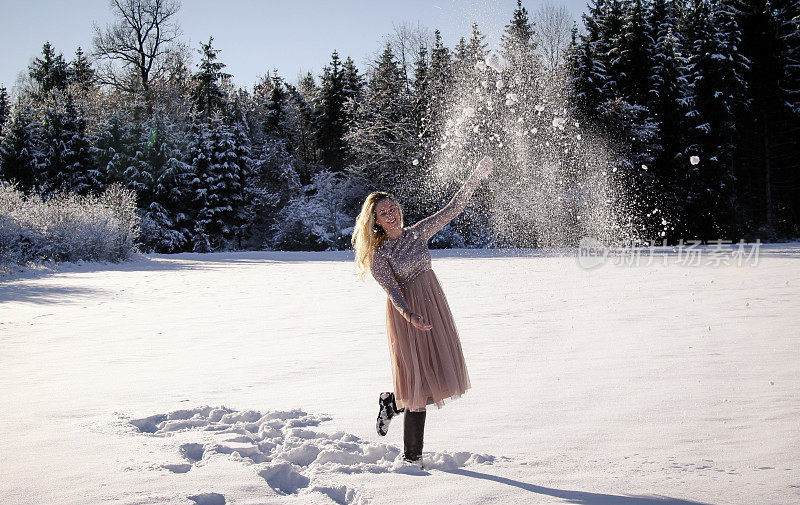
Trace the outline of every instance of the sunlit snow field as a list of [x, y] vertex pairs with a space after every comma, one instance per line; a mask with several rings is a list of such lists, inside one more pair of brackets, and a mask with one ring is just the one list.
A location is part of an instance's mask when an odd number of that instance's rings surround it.
[[433, 251], [433, 265], [456, 317], [473, 387], [464, 397], [428, 414], [425, 436], [426, 471], [412, 471], [394, 461], [402, 447], [402, 418], [395, 419], [385, 439], [375, 433], [378, 393], [392, 388], [385, 328], [385, 294], [373, 280], [358, 281], [350, 253], [239, 253], [142, 257], [132, 263], [67, 265], [58, 272], [17, 274], [0, 280], [0, 494], [10, 504], [178, 503], [220, 504], [569, 503], [593, 505], [800, 504], [800, 243], [761, 246], [757, 263], [689, 266], [674, 252], [642, 260], [639, 265], [616, 265], [610, 260], [592, 269], [581, 268], [577, 257], [528, 251]]

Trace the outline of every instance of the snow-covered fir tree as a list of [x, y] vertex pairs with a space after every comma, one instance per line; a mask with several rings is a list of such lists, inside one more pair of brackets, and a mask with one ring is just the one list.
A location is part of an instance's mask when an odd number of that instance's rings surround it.
[[351, 123], [346, 137], [357, 168], [375, 188], [385, 188], [396, 191], [400, 190], [414, 156], [418, 154], [415, 121], [413, 114], [414, 103], [406, 90], [404, 75], [388, 42], [369, 76], [362, 103], [356, 112], [356, 116]]
[[206, 118], [222, 111], [227, 105], [227, 97], [221, 86], [223, 82], [232, 76], [222, 71], [227, 66], [217, 60], [220, 50], [213, 48], [213, 37], [209, 37], [208, 43], [201, 43], [201, 47], [198, 51], [201, 55], [201, 60], [198, 67], [198, 71], [193, 75], [194, 86], [191, 93], [192, 101], [196, 111]]
[[594, 118], [598, 108], [603, 99], [603, 91], [606, 87], [609, 80], [606, 65], [607, 58], [603, 54], [603, 47], [602, 40], [603, 34], [600, 23], [607, 0], [590, 0], [588, 7], [588, 12], [582, 15], [585, 31], [580, 37], [580, 42], [573, 53], [570, 65], [572, 72], [571, 86], [576, 106], [580, 114], [586, 119]]
[[610, 62], [610, 69], [615, 75], [617, 94], [631, 103], [642, 105], [646, 105], [648, 101], [648, 83], [651, 70], [650, 65], [653, 59], [653, 53], [654, 41], [651, 36], [647, 13], [644, 0], [630, 0], [623, 6], [623, 25], [617, 41], [618, 51], [615, 56]]
[[351, 57], [348, 56], [343, 65], [343, 92], [345, 101], [351, 100], [356, 102], [360, 99], [364, 85], [364, 80], [363, 78]]
[[72, 192], [82, 195], [101, 192], [105, 184], [103, 175], [97, 168], [92, 152], [93, 148], [86, 131], [86, 121], [78, 113], [71, 98], [68, 94], [63, 108], [55, 104], [47, 109], [43, 129], [38, 183], [42, 194], [46, 196], [61, 192]]
[[69, 64], [69, 81], [75, 84], [83, 92], [87, 92], [94, 85], [96, 77], [96, 73], [91, 64], [88, 58], [84, 53], [80, 45], [76, 51], [74, 59]]
[[10, 106], [8, 94], [5, 86], [0, 85], [0, 135], [4, 134], [3, 133], [3, 129], [4, 125], [10, 114]]
[[540, 63], [536, 52], [535, 27], [529, 16], [527, 9], [523, 6], [521, 0], [517, 0], [517, 7], [514, 11], [510, 23], [506, 25], [501, 40], [501, 53], [508, 66], [519, 69], [530, 69], [531, 74], [538, 72]]
[[[649, 87], [646, 105], [659, 130], [654, 141], [655, 158], [644, 174], [647, 186], [663, 197], [662, 206], [667, 205], [667, 215], [676, 215], [683, 204], [680, 196], [681, 190], [676, 186], [677, 168], [682, 165], [680, 157], [684, 138], [684, 128], [686, 124], [686, 101], [688, 82], [686, 78], [688, 62], [684, 52], [684, 45], [680, 28], [680, 17], [682, 10], [682, 3], [665, 0], [654, 0], [649, 17], [649, 26], [654, 43], [650, 65]], [[673, 240], [673, 232], [666, 239]]]
[[[317, 109], [319, 90], [311, 73], [307, 73], [299, 82], [297, 86], [290, 89], [290, 97], [295, 113], [296, 135], [295, 140], [296, 152], [301, 160], [308, 166], [316, 165], [320, 160], [321, 156], [317, 141], [318, 115]], [[312, 173], [307, 174], [304, 179], [304, 173], [299, 173], [304, 185], [310, 183]]]
[[45, 95], [54, 90], [65, 90], [68, 84], [69, 76], [69, 65], [65, 62], [62, 54], [56, 54], [55, 48], [47, 41], [42, 48], [42, 58], [35, 58], [29, 66], [28, 72], [29, 76], [35, 84], [36, 88], [33, 92], [35, 97], [43, 98]]
[[336, 171], [341, 171], [345, 165], [345, 148], [343, 139], [346, 129], [347, 118], [345, 111], [345, 73], [337, 51], [333, 51], [330, 64], [324, 67], [317, 96], [317, 107], [318, 111], [317, 120], [318, 128], [316, 138], [321, 154], [321, 160], [324, 165]]
[[[710, 2], [694, 0], [689, 13], [688, 33], [691, 46], [688, 77], [690, 106], [687, 115], [687, 140], [678, 166], [682, 171], [682, 186], [685, 190], [686, 212], [692, 219], [692, 225], [682, 230], [684, 235], [689, 234], [705, 238], [723, 236], [729, 233], [732, 220], [730, 199], [733, 194], [733, 180], [732, 162], [736, 138], [736, 118], [746, 105], [748, 91], [744, 76], [747, 71], [747, 63], [738, 49], [741, 42], [741, 33], [734, 9], [724, 0]], [[700, 160], [697, 164], [692, 164], [691, 159]]]
[[263, 127], [266, 134], [276, 138], [286, 140], [291, 139], [292, 135], [292, 126], [288, 119], [288, 92], [282, 78], [275, 74], [272, 78], [272, 88], [264, 105], [266, 113]]
[[243, 190], [249, 158], [249, 149], [242, 134], [234, 131], [219, 119], [213, 118], [207, 122], [197, 121], [192, 127], [192, 138], [190, 148], [190, 156], [192, 167], [192, 179], [190, 183], [192, 202], [191, 212], [195, 226], [194, 230], [190, 230], [193, 251], [202, 252], [231, 248], [239, 244], [243, 212]]
[[38, 143], [38, 125], [34, 122], [31, 111], [18, 100], [10, 119], [7, 123], [0, 144], [0, 175], [2, 179], [16, 185], [21, 190], [27, 193], [34, 189], [39, 178], [38, 173], [37, 155]]

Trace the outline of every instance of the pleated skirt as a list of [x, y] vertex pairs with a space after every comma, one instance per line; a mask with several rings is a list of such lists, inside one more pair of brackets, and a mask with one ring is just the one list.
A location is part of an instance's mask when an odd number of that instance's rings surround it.
[[394, 391], [397, 407], [419, 412], [432, 404], [440, 408], [449, 400], [460, 397], [471, 386], [456, 326], [448, 303], [437, 277], [431, 269], [419, 274], [409, 282], [401, 287], [411, 311], [422, 315], [425, 322], [434, 326], [430, 331], [419, 330], [404, 319], [387, 298], [386, 316], [388, 340], [392, 367]]

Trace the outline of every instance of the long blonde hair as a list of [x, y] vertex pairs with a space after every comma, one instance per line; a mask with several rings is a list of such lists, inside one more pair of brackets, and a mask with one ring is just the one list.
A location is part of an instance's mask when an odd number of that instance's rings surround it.
[[359, 277], [363, 279], [366, 272], [371, 270], [375, 250], [387, 235], [382, 227], [376, 223], [376, 217], [375, 208], [378, 203], [386, 199], [392, 200], [398, 208], [400, 217], [400, 227], [403, 228], [403, 210], [393, 195], [385, 192], [374, 192], [368, 195], [356, 220], [351, 240], [352, 247], [355, 253], [355, 263], [358, 271]]

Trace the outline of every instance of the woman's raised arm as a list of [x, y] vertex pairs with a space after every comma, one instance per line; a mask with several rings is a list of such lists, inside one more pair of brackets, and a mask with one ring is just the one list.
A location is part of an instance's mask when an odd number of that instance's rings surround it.
[[466, 206], [473, 193], [482, 180], [491, 173], [493, 165], [491, 158], [485, 156], [471, 173], [464, 185], [457, 191], [447, 205], [437, 212], [432, 215], [417, 222], [413, 227], [418, 230], [422, 237], [427, 241], [462, 212]]

